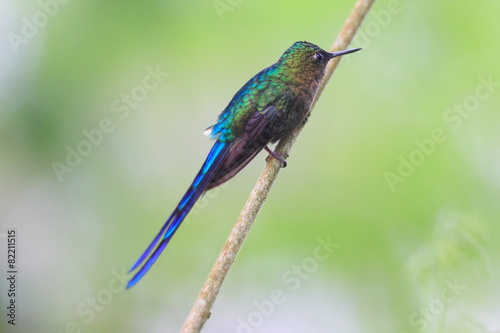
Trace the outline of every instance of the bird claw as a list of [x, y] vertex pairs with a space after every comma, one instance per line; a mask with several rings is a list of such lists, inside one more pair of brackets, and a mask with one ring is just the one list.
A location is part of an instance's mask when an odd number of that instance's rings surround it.
[[266, 162], [269, 162], [269, 160], [271, 156], [273, 157], [282, 163], [282, 168], [284, 168], [287, 166], [287, 162], [285, 159], [289, 157], [289, 154], [285, 153], [281, 153], [275, 152], [270, 149], [266, 146], [265, 149], [270, 155], [266, 157]]

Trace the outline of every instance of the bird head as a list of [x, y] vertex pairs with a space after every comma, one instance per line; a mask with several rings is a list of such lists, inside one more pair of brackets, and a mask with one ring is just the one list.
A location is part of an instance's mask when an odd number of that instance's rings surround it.
[[328, 52], [314, 44], [304, 41], [300, 41], [295, 43], [285, 51], [279, 60], [277, 65], [285, 76], [289, 76], [293, 79], [299, 79], [301, 82], [300, 78], [312, 80], [320, 80], [322, 77], [329, 60], [339, 56], [359, 51], [361, 48], [352, 49], [338, 52]]

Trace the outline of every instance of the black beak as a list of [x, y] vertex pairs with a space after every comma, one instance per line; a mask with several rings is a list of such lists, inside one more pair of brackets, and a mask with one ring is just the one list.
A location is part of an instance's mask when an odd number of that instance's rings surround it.
[[354, 48], [356, 49], [351, 49], [337, 52], [329, 53], [330, 57], [332, 58], [340, 56], [347, 54], [356, 52], [362, 49], [363, 48]]

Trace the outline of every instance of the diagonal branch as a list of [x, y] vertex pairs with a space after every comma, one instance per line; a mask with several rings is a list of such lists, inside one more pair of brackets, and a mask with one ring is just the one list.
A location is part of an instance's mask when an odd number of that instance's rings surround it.
[[[211, 308], [229, 271], [247, 236], [278, 175], [281, 168], [281, 162], [271, 157], [267, 163], [242, 210], [201, 291], [190, 312], [180, 333], [199, 333], [209, 317]], [[329, 51], [331, 52], [343, 50], [347, 48], [375, 0], [358, 0]], [[276, 148], [276, 152], [289, 153], [303, 127], [299, 125], [290, 136], [280, 141]], [[315, 100], [312, 105], [311, 111], [337, 66], [341, 57], [330, 60], [323, 79], [319, 87]]]

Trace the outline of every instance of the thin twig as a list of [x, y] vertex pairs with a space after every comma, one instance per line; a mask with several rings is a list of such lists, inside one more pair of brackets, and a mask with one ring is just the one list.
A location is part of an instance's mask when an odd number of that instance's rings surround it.
[[[275, 159], [269, 159], [239, 216], [202, 289], [190, 312], [180, 333], [199, 333], [210, 315], [211, 308], [229, 271], [249, 232], [281, 169], [281, 162]], [[333, 44], [330, 49], [331, 52], [343, 50], [349, 45], [367, 13], [375, 0], [358, 0]], [[290, 136], [280, 141], [275, 150], [281, 153], [289, 153], [303, 127], [299, 125]], [[337, 66], [341, 56], [330, 61], [326, 69], [325, 75], [319, 87], [312, 109]]]

